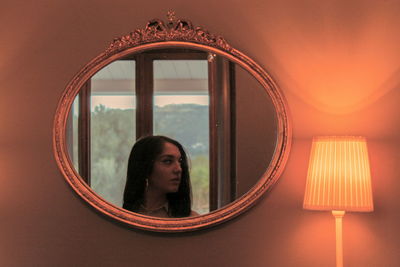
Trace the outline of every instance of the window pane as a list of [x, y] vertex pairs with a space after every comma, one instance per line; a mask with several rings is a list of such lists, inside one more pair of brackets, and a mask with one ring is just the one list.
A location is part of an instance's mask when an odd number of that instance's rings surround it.
[[78, 128], [79, 106], [79, 96], [78, 94], [75, 98], [71, 108], [67, 124], [68, 126], [67, 134], [68, 150], [72, 163], [76, 170], [79, 170], [78, 151]]
[[193, 195], [193, 204], [192, 209], [201, 214], [209, 212], [209, 105], [208, 82], [208, 64], [206, 60], [154, 60], [154, 106], [153, 110], [154, 122], [154, 134], [167, 136], [177, 140], [184, 146], [190, 158], [191, 166], [191, 179]]
[[101, 70], [91, 78], [91, 187], [101, 196], [108, 201], [118, 206], [122, 206], [122, 202], [123, 192], [126, 180], [127, 164], [130, 150], [135, 140], [135, 111], [136, 107], [135, 98], [135, 62], [131, 60], [120, 60], [112, 63]]

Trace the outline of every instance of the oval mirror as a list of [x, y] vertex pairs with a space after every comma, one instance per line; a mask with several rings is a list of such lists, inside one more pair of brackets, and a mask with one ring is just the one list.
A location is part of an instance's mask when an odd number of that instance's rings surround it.
[[[139, 228], [155, 231], [189, 231], [211, 226], [225, 221], [238, 215], [253, 205], [278, 179], [284, 167], [289, 151], [291, 134], [285, 101], [279, 89], [267, 73], [251, 59], [229, 45], [222, 37], [213, 35], [199, 27], [194, 28], [189, 20], [176, 20], [174, 14], [170, 11], [167, 24], [160, 20], [151, 20], [144, 29], [138, 29], [128, 35], [114, 40], [105, 51], [86, 65], [67, 85], [57, 108], [54, 126], [54, 150], [57, 163], [67, 181], [82, 198], [102, 213], [117, 220]], [[197, 216], [179, 218], [163, 218], [132, 212], [122, 208], [129, 153], [136, 140], [147, 135], [163, 135], [174, 139], [182, 144], [189, 158], [192, 199], [192, 209]]]

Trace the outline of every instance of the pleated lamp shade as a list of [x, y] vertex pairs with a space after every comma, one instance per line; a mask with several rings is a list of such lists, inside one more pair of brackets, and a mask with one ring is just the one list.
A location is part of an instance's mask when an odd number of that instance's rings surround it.
[[360, 211], [363, 212], [373, 211], [373, 205], [370, 170], [366, 140], [364, 137], [352, 136], [328, 136], [324, 137], [313, 137], [306, 187], [303, 206], [305, 209], [318, 210]]

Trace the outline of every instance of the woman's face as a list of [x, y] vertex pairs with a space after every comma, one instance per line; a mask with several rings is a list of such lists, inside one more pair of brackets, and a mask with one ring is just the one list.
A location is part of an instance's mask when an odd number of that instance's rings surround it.
[[182, 172], [181, 165], [181, 154], [177, 146], [171, 143], [167, 142], [163, 144], [163, 149], [160, 155], [157, 156], [154, 163], [153, 170], [149, 178], [149, 189], [158, 191], [161, 193], [170, 193], [177, 192], [181, 181], [181, 176]]

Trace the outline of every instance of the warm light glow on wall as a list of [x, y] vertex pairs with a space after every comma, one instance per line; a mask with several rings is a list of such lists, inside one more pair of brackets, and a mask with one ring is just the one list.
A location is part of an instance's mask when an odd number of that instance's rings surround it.
[[366, 141], [364, 137], [349, 137], [345, 136], [335, 137], [330, 136], [326, 137], [316, 137], [313, 139], [305, 194], [303, 207], [306, 209], [321, 210], [363, 211], [372, 211], [373, 207], [370, 171]]
[[398, 5], [392, 1], [358, 1], [318, 1], [318, 5], [311, 1], [302, 1], [297, 3], [285, 1], [277, 1], [262, 13], [255, 10], [251, 16], [242, 16], [244, 21], [249, 25], [267, 25], [263, 31], [264, 35], [257, 39], [255, 43], [260, 43], [260, 48], [256, 55], [261, 55], [262, 47], [268, 47], [264, 51], [268, 68], [274, 59], [277, 63], [274, 71], [280, 67], [278, 74], [279, 84], [307, 104], [320, 111], [328, 114], [345, 115], [361, 110], [374, 103], [398, 86], [398, 71], [400, 52], [398, 45], [400, 38], [398, 27]]

